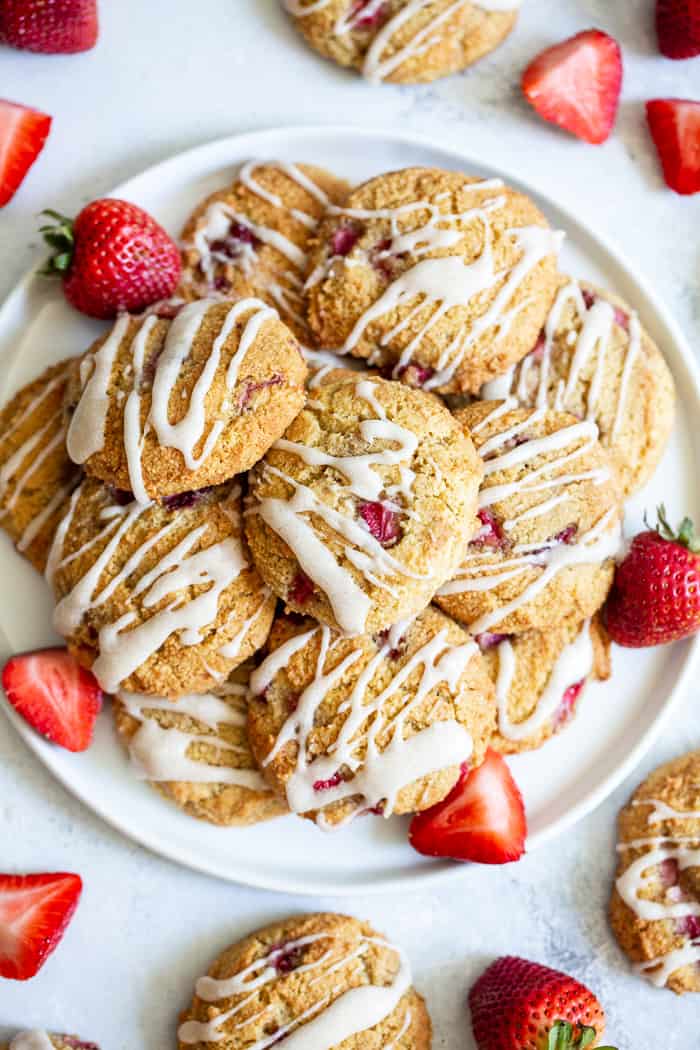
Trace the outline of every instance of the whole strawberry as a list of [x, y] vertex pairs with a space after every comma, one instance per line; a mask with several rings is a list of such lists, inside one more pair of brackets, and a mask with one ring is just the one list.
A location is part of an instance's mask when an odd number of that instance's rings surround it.
[[121, 311], [139, 312], [156, 301], [170, 296], [178, 282], [181, 270], [180, 254], [177, 246], [165, 231], [148, 213], [131, 203], [117, 199], [107, 198], [90, 202], [73, 221], [49, 209], [43, 213], [54, 219], [56, 223], [40, 227], [45, 239], [54, 251], [43, 272], [62, 276], [65, 296], [72, 305], [89, 316], [105, 319], [113, 318]]
[[659, 48], [662, 54], [671, 59], [686, 59], [700, 55], [700, 0], [657, 0], [656, 15], [656, 24]]
[[606, 625], [611, 638], [620, 645], [630, 647], [645, 647], [675, 641], [691, 635], [700, 629], [700, 542], [695, 535], [691, 520], [685, 517], [676, 533], [670, 528], [663, 505], [658, 508], [658, 527], [641, 533], [634, 538], [627, 555], [618, 567], [606, 608]]
[[20, 49], [49, 54], [82, 52], [94, 48], [98, 35], [97, 0], [1, 0], [0, 5], [0, 42]]
[[[506, 956], [498, 959], [486, 969], [473, 986], [469, 994], [473, 1033], [478, 1050], [577, 1050], [597, 1046], [606, 1025], [602, 1007], [591, 991], [573, 978], [557, 970], [513, 956]], [[614, 1050], [609, 1047], [599, 1050]]]

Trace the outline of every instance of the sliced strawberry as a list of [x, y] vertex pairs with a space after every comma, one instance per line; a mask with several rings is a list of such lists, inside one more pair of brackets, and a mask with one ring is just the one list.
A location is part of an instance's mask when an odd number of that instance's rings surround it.
[[651, 100], [646, 103], [647, 121], [659, 155], [667, 185], [679, 194], [688, 195], [700, 192], [700, 101], [667, 98]]
[[700, 55], [700, 0], [657, 0], [656, 15], [656, 24], [659, 47], [662, 54], [672, 59], [686, 59]]
[[556, 124], [589, 143], [600, 144], [609, 137], [616, 119], [623, 74], [622, 57], [619, 45], [614, 38], [599, 30], [588, 30], [544, 51], [532, 61], [523, 74], [522, 89], [527, 99], [544, 119]]
[[0, 208], [8, 203], [12, 198], [32, 165], [41, 151], [51, 128], [52, 118], [41, 112], [7, 100], [0, 99]]
[[59, 647], [13, 656], [5, 665], [2, 674], [2, 685], [12, 706], [33, 728], [53, 742], [73, 752], [85, 751], [91, 743], [95, 721], [101, 707], [102, 691], [91, 672], [81, 667], [72, 655]]
[[519, 790], [503, 757], [489, 748], [483, 764], [473, 771], [464, 773], [455, 787], [446, 799], [429, 809], [414, 816], [409, 829], [409, 839], [412, 846], [422, 854], [490, 864], [502, 864], [518, 860], [524, 854], [527, 829], [523, 800]]
[[94, 47], [98, 36], [97, 0], [3, 0], [0, 4], [0, 41], [16, 48], [48, 54], [75, 53], [88, 50]]
[[77, 906], [82, 890], [82, 881], [79, 875], [67, 873], [23, 875], [0, 874], [0, 976], [17, 980], [26, 980], [34, 976], [58, 945]]
[[305, 605], [314, 593], [314, 582], [301, 570], [299, 570], [292, 581], [288, 594], [288, 600], [298, 605]]

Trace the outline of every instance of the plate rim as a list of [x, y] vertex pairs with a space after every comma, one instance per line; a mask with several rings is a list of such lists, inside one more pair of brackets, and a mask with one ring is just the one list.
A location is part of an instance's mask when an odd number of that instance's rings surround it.
[[[700, 368], [682, 328], [648, 280], [632, 264], [624, 251], [612, 243], [607, 235], [585, 225], [568, 204], [500, 163], [493, 165], [461, 148], [441, 144], [438, 140], [423, 134], [343, 123], [339, 124], [300, 124], [287, 127], [266, 127], [217, 138], [171, 155], [133, 175], [103, 195], [129, 197], [131, 186], [143, 177], [167, 176], [168, 169], [224, 149], [249, 150], [251, 156], [263, 154], [266, 141], [282, 138], [287, 145], [307, 136], [333, 136], [352, 140], [354, 136], [443, 153], [466, 167], [488, 168], [507, 181], [547, 202], [577, 229], [582, 229], [598, 250], [612, 260], [627, 282], [639, 289], [640, 297], [671, 337], [673, 358], [679, 356], [691, 383], [683, 394], [694, 400], [700, 409]], [[353, 886], [265, 876], [259, 878], [226, 870], [211, 860], [199, 862], [196, 854], [127, 826], [122, 819], [70, 782], [68, 775], [51, 758], [51, 746], [18, 716], [2, 693], [0, 705], [23, 742], [63, 787], [109, 826], [156, 855], [188, 868], [235, 884], [269, 891], [304, 895], [348, 897], [361, 894], [374, 896], [390, 892], [408, 892], [436, 888], [463, 877], [474, 866], [444, 860], [430, 867]], [[700, 634], [684, 644], [685, 652], [664, 705], [627, 757], [593, 789], [547, 827], [527, 838], [527, 853], [531, 853], [558, 837], [596, 810], [638, 766], [663, 731], [683, 699], [692, 673], [700, 661]], [[0, 322], [11, 301], [22, 294], [37, 275], [34, 265], [19, 279], [0, 305]]]

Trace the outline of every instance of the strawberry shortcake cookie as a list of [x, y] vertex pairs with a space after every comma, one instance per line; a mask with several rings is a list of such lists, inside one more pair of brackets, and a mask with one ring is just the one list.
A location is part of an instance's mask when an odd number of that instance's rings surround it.
[[620, 813], [617, 875], [610, 906], [610, 917], [613, 931], [622, 949], [631, 961], [636, 972], [657, 987], [667, 987], [678, 994], [700, 991], [700, 752], [696, 751], [676, 759], [658, 768], [638, 787], [627, 806]]
[[487, 385], [481, 396], [510, 396], [526, 407], [551, 407], [597, 423], [600, 442], [606, 448], [617, 471], [625, 497], [647, 482], [659, 463], [673, 425], [675, 397], [673, 379], [659, 349], [642, 326], [637, 315], [624, 301], [585, 282], [562, 276], [557, 296], [534, 349], [512, 372]]
[[319, 387], [281, 439], [250, 474], [251, 503], [246, 518], [247, 537], [258, 569], [265, 582], [289, 607], [350, 635], [381, 630], [424, 609], [439, 586], [457, 570], [467, 542], [477, 529], [476, 502], [482, 467], [471, 440], [437, 399], [397, 383], [360, 377]]
[[277, 308], [283, 319], [303, 341], [309, 335], [303, 310], [303, 285], [308, 269], [308, 242], [327, 205], [343, 203], [349, 188], [346, 182], [318, 167], [282, 162], [249, 162], [244, 165], [231, 185], [211, 195], [193, 212], [182, 233], [183, 270], [180, 292], [187, 299], [220, 295], [231, 299], [257, 297]]
[[230, 679], [208, 693], [183, 695], [173, 700], [120, 691], [115, 698], [113, 708], [117, 730], [127, 747], [133, 771], [141, 779], [147, 779], [164, 795], [192, 816], [223, 826], [252, 824], [288, 812], [283, 801], [275, 795], [258, 770], [249, 747], [246, 728], [248, 683], [251, 667], [246, 665], [236, 669]]
[[310, 620], [278, 618], [272, 630], [266, 659], [252, 676], [249, 715], [249, 741], [265, 775], [293, 811], [314, 819], [323, 828], [336, 828], [363, 812], [402, 813], [421, 811], [442, 800], [457, 783], [462, 765], [479, 766], [495, 725], [493, 689], [476, 643], [451, 620], [430, 605], [421, 615], [377, 634], [344, 638]]
[[413, 989], [410, 965], [403, 952], [380, 935], [367, 923], [344, 915], [323, 913], [297, 916], [260, 929], [224, 951], [196, 984], [193, 1002], [181, 1015], [178, 1036], [178, 1050], [200, 1050], [220, 1044], [228, 1050], [247, 1050], [289, 1040], [290, 1046], [334, 1050], [429, 1050], [431, 1043], [431, 1022], [423, 998]]
[[379, 0], [282, 0], [283, 5], [313, 50], [342, 66], [358, 69], [371, 81], [402, 83], [428, 82], [464, 69], [495, 49], [515, 27], [520, 0]]
[[190, 692], [203, 692], [218, 685], [266, 641], [276, 604], [253, 566], [242, 536], [240, 487], [235, 484], [176, 497], [161, 503], [142, 504], [89, 478], [73, 494], [68, 512], [57, 530], [47, 566], [47, 577], [52, 582], [57, 600], [53, 623], [79, 661], [92, 669], [104, 691], [112, 693], [119, 689], [174, 698]]
[[478, 637], [489, 674], [495, 684], [498, 724], [490, 746], [503, 753], [514, 753], [538, 748], [555, 733], [566, 726], [575, 713], [576, 706], [588, 681], [592, 679], [603, 680], [610, 676], [609, 640], [598, 618], [580, 623], [568, 622], [541, 632], [534, 631], [512, 636], [487, 633]]
[[480, 180], [440, 169], [412, 168], [377, 176], [351, 192], [342, 208], [333, 208], [318, 229], [307, 286], [309, 323], [320, 346], [363, 358], [409, 384], [444, 393], [477, 392], [482, 383], [502, 373], [527, 354], [536, 341], [554, 297], [557, 281], [557, 256], [561, 240], [529, 198], [508, 188], [498, 179]]
[[99, 340], [77, 364], [68, 397], [69, 424], [66, 441], [69, 456], [90, 474], [119, 489], [133, 492], [140, 503], [224, 482], [256, 463], [304, 404], [306, 367], [293, 334], [279, 319], [277, 312], [258, 299], [243, 299], [237, 302], [202, 300], [185, 305], [172, 320], [152, 314], [138, 318], [123, 313], [109, 334]]
[[54, 531], [65, 510], [72, 491], [78, 483], [81, 472], [68, 457], [65, 444], [67, 427], [63, 407], [71, 363], [64, 361], [47, 369], [41, 376], [19, 390], [0, 413], [0, 524], [15, 542], [17, 548], [39, 571], [43, 572]]
[[457, 412], [455, 417], [472, 438], [483, 461], [485, 476], [479, 495], [480, 530], [472, 540], [457, 574], [439, 589], [436, 600], [445, 611], [467, 626], [471, 633], [517, 634], [572, 622], [578, 625], [601, 607], [612, 584], [615, 558], [621, 547], [621, 508], [615, 472], [598, 440], [596, 425], [565, 413], [515, 408], [508, 402], [476, 402]]

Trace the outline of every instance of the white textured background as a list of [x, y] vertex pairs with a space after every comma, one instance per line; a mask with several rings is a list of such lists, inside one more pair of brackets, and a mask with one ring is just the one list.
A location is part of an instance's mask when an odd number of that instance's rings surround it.
[[[700, 97], [700, 59], [676, 64], [656, 56], [652, 22], [653, 0], [526, 0], [519, 28], [501, 50], [467, 73], [423, 88], [372, 87], [314, 57], [296, 37], [273, 0], [104, 0], [99, 47], [84, 56], [51, 58], [0, 50], [0, 94], [46, 110], [56, 118], [47, 147], [15, 201], [0, 214], [0, 296], [41, 256], [36, 235], [36, 212], [48, 205], [70, 213], [122, 180], [174, 152], [241, 130], [304, 123], [353, 123], [421, 132], [513, 167], [578, 210], [590, 224], [617, 241], [646, 277], [650, 277], [694, 344], [700, 340], [700, 197], [681, 199], [664, 188], [646, 129], [642, 101], [650, 96]], [[365, 900], [287, 898], [240, 889], [178, 868], [119, 838], [59, 787], [28, 752], [4, 720], [0, 720], [0, 867], [6, 870], [76, 869], [87, 883], [82, 903], [60, 949], [37, 978], [26, 985], [0, 981], [0, 1034], [29, 1024], [79, 1032], [109, 1050], [162, 1050], [174, 1046], [175, 1014], [188, 1002], [193, 982], [217, 951], [258, 924], [309, 908], [345, 908], [367, 918], [405, 945], [413, 959], [417, 986], [427, 995], [435, 1024], [435, 1049], [473, 1050], [464, 998], [473, 977], [496, 953], [515, 952], [567, 969], [592, 985], [608, 1009], [608, 1038], [622, 1050], [699, 1050], [700, 996], [678, 1000], [633, 978], [607, 930], [605, 914], [613, 864], [613, 823], [616, 812], [638, 780], [657, 764], [700, 744], [699, 696], [693, 687], [674, 725], [629, 783], [564, 839], [510, 868], [465, 870], [461, 883], [438, 893]], [[519, 74], [529, 58], [544, 46], [593, 24], [614, 34], [625, 48], [625, 84], [616, 134], [603, 148], [587, 147], [539, 122], [519, 96]]]

